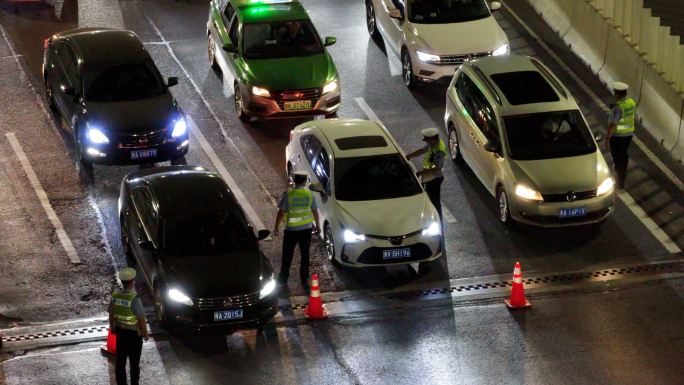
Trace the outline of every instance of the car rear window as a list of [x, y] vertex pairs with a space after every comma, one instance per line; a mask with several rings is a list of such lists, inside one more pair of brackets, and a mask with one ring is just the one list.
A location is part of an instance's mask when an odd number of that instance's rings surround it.
[[383, 136], [360, 136], [358, 137], [352, 137], [335, 139], [336, 144], [340, 150], [348, 150], [363, 149], [372, 148], [387, 147], [388, 144]]
[[549, 102], [556, 102], [560, 100], [554, 89], [538, 71], [519, 71], [517, 72], [509, 72], [490, 75], [490, 77], [504, 94], [511, 105], [518, 105]]

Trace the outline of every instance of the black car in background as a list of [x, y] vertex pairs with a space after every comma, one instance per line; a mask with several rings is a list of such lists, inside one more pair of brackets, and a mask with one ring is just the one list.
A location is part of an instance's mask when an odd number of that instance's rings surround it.
[[260, 230], [257, 236], [224, 180], [217, 174], [201, 167], [183, 166], [164, 166], [137, 171], [126, 176], [121, 185], [119, 203], [122, 246], [128, 257], [135, 260], [154, 296], [156, 316], [161, 323], [189, 327], [198, 330], [222, 327], [232, 328], [257, 325], [266, 322], [277, 313], [276, 285], [272, 266], [261, 250], [259, 241], [269, 235], [269, 230]]
[[77, 156], [84, 165], [101, 164], [126, 164], [149, 163], [171, 160], [183, 165], [189, 145], [186, 118], [167, 88], [178, 83], [178, 78], [171, 77], [165, 82], [147, 51], [136, 35], [132, 31], [100, 28], [81, 28], [58, 33], [46, 40], [43, 67], [47, 103], [53, 111], [63, 116], [75, 139]]

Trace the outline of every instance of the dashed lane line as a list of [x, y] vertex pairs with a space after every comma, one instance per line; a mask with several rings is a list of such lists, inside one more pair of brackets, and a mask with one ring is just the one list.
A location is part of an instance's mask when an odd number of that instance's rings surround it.
[[59, 240], [67, 254], [72, 264], [80, 264], [81, 261], [77, 253], [60, 220], [53, 209], [47, 196], [28, 159], [14, 133], [7, 133], [6, 136], [19, 161], [22, 166], [48, 217], [55, 228]]
[[[252, 222], [258, 229], [265, 229], [264, 225], [253, 208], [221, 161], [220, 159], [190, 116], [186, 115], [187, 122], [191, 132], [197, 140], [219, 173], [226, 182], [236, 198], [236, 199]], [[271, 240], [270, 235], [266, 240]]]
[[[359, 98], [361, 97], [355, 99], [357, 103], [367, 116], [372, 120], [378, 123], [384, 127], [384, 125], [375, 113], [367, 103], [364, 98]], [[452, 224], [457, 222], [457, 221], [444, 202], [440, 202], [442, 203], [442, 212], [445, 222]], [[403, 155], [407, 155], [406, 154], [399, 144], [396, 143]], [[416, 170], [414, 166], [411, 162], [408, 162], [411, 167], [415, 172]]]
[[[511, 14], [526, 31], [580, 87], [601, 109], [607, 113], [610, 111], [609, 107], [585, 84], [583, 80], [570, 69], [563, 61], [507, 4], [501, 2], [507, 11]], [[624, 191], [616, 194], [622, 200], [644, 225], [665, 248], [672, 253], [681, 252], [679, 248], [662, 229], [661, 230], [636, 203], [629, 193]], [[674, 184], [684, 191], [684, 185], [655, 155], [634, 135], [633, 140], [640, 149]]]

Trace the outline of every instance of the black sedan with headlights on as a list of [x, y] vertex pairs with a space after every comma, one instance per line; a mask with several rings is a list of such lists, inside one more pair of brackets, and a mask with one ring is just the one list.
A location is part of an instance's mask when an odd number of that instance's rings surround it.
[[277, 313], [276, 285], [272, 266], [261, 250], [259, 241], [269, 236], [269, 230], [259, 230], [257, 235], [226, 183], [220, 176], [201, 167], [183, 166], [164, 166], [137, 171], [126, 176], [121, 185], [119, 201], [122, 246], [128, 258], [137, 262], [148, 286], [154, 294], [156, 316], [162, 324], [188, 327], [195, 330], [228, 329], [257, 326], [266, 322]]
[[59, 33], [45, 40], [43, 70], [47, 103], [52, 110], [62, 116], [66, 122], [66, 127], [74, 137], [77, 156], [84, 165], [89, 167], [93, 164], [127, 164], [150, 163], [170, 160], [174, 163], [183, 163], [189, 142], [186, 122], [182, 111], [169, 91], [169, 87], [178, 84], [178, 78], [171, 77], [165, 82], [152, 59], [137, 36], [132, 31], [101, 28], [80, 28]]

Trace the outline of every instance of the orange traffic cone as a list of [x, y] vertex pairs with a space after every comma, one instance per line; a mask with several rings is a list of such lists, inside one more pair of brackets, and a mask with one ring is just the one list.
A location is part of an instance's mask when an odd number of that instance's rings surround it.
[[309, 302], [307, 309], [304, 309], [304, 313], [307, 319], [320, 319], [327, 318], [328, 314], [325, 308], [323, 307], [321, 298], [320, 293], [317, 275], [315, 273], [312, 278], [312, 283]]
[[112, 333], [111, 334], [111, 329], [108, 329], [108, 334], [107, 341], [106, 345], [101, 346], [101, 349], [106, 352], [111, 354], [116, 355], [116, 335]]
[[525, 299], [522, 277], [520, 262], [516, 262], [513, 278], [513, 285], [510, 300], [505, 300], [506, 305], [510, 308], [526, 308], [532, 305]]

